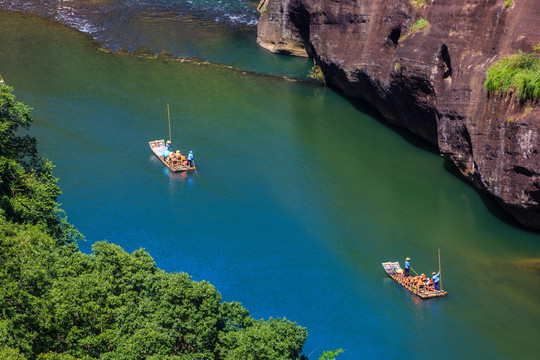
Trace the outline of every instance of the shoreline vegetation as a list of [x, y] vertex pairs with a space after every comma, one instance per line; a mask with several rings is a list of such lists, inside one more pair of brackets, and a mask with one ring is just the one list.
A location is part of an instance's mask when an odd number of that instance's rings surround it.
[[61, 192], [52, 173], [53, 165], [39, 156], [36, 139], [22, 133], [29, 128], [32, 121], [29, 107], [15, 100], [11, 86], [1, 86], [0, 92], [0, 264], [0, 358], [16, 360], [133, 359], [197, 360], [210, 359], [308, 359], [301, 352], [308, 333], [306, 328], [284, 318], [254, 319], [239, 302], [223, 302], [219, 292], [207, 281], [194, 282], [187, 273], [168, 273], [158, 268], [149, 253], [140, 248], [128, 255], [120, 246], [103, 241], [92, 245], [92, 254], [81, 253], [76, 242], [83, 237], [67, 220], [56, 201]]
[[157, 54], [145, 47], [136, 49], [131, 52], [124, 49], [114, 50], [104, 48], [99, 46], [99, 43], [92, 39], [92, 41], [95, 45], [97, 50], [106, 53], [122, 56], [129, 56], [136, 57], [141, 59], [160, 60], [169, 62], [188, 63], [196, 65], [214, 66], [220, 68], [229, 70], [244, 75], [249, 75], [267, 78], [279, 79], [291, 82], [308, 83], [317, 84], [317, 81], [313, 80], [307, 74], [305, 79], [299, 78], [294, 78], [283, 75], [276, 75], [246, 70], [223, 64], [211, 62], [198, 58], [181, 58], [173, 56], [167, 51], [163, 51]]

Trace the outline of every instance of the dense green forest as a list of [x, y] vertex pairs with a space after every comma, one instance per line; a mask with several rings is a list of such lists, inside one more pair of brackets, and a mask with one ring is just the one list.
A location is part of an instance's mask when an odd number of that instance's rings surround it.
[[307, 336], [307, 330], [286, 319], [255, 320], [239, 302], [223, 302], [220, 293], [209, 283], [192, 281], [186, 273], [168, 273], [157, 268], [151, 256], [143, 248], [129, 254], [118, 246], [107, 242], [94, 243], [91, 254], [81, 253], [76, 243], [82, 236], [68, 223], [57, 202], [57, 198], [61, 193], [53, 173], [53, 165], [38, 155], [36, 139], [23, 134], [31, 123], [30, 108], [15, 100], [12, 87], [2, 86], [0, 92], [0, 359], [166, 359], [200, 360], [207, 359], [298, 359]]

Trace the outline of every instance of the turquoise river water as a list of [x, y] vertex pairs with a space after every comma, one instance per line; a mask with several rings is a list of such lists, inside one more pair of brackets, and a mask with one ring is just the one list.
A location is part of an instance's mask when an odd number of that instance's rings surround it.
[[[60, 201], [71, 222], [87, 237], [80, 247], [88, 253], [93, 242], [108, 239], [130, 252], [143, 246], [165, 271], [186, 271], [196, 280], [210, 280], [228, 301], [241, 301], [255, 318], [285, 317], [307, 327], [310, 333], [303, 352], [316, 360], [324, 350], [344, 348], [338, 359], [536, 359], [540, 351], [540, 235], [517, 227], [465, 182], [448, 170], [442, 158], [369, 114], [359, 106], [327, 88], [313, 84], [241, 71], [218, 65], [145, 59], [99, 51], [85, 34], [35, 17], [0, 11], [0, 71], [7, 83], [15, 87], [16, 98], [34, 108], [32, 133], [39, 139], [39, 151], [56, 165], [55, 173], [63, 191]], [[199, 31], [223, 39], [223, 47], [205, 48], [200, 42], [202, 58], [260, 73], [283, 74], [302, 78], [309, 67], [308, 61], [269, 54], [255, 47], [255, 28], [219, 26]], [[405, 291], [385, 274], [380, 263], [411, 257], [413, 269], [427, 274], [438, 268], [437, 249], [441, 249], [443, 287], [450, 292], [448, 297], [424, 301]], [[170, 103], [173, 147], [194, 151], [199, 174], [171, 174], [151, 153], [147, 141], [168, 137], [166, 104]]]

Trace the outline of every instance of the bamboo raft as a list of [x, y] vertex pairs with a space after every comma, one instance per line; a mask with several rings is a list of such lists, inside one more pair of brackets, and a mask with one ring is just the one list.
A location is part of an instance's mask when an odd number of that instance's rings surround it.
[[406, 289], [416, 295], [424, 299], [438, 297], [446, 296], [448, 291], [440, 290], [430, 290], [425, 286], [418, 286], [414, 284], [410, 284], [405, 281], [405, 276], [401, 273], [396, 272], [397, 269], [401, 269], [399, 262], [386, 262], [381, 264], [384, 269], [389, 276], [400, 284]]
[[176, 172], [182, 172], [187, 171], [196, 170], [196, 166], [189, 166], [189, 162], [186, 160], [182, 161], [178, 160], [166, 160], [162, 155], [165, 149], [166, 149], [165, 140], [155, 140], [149, 142], [150, 147], [153, 152], [171, 171]]

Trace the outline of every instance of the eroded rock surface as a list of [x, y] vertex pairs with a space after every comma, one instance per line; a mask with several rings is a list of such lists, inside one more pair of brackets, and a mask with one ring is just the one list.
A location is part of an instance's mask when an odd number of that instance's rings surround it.
[[[262, 14], [258, 29], [258, 44], [274, 52], [303, 55], [303, 49], [323, 71], [327, 83], [340, 89], [348, 95], [368, 101], [393, 124], [404, 127], [438, 147], [442, 155], [451, 160], [469, 181], [492, 196], [521, 223], [540, 230], [540, 108], [537, 101], [520, 102], [514, 94], [488, 96], [484, 86], [487, 70], [492, 63], [519, 50], [530, 52], [540, 41], [539, 0], [516, 0], [510, 7], [505, 0], [428, 0], [424, 2], [420, 0], [262, 0], [259, 7]], [[420, 19], [425, 19], [429, 25], [419, 30], [413, 30]]]

